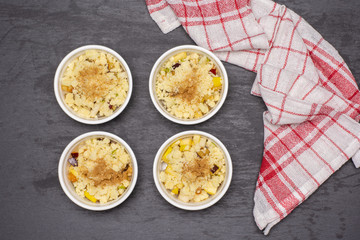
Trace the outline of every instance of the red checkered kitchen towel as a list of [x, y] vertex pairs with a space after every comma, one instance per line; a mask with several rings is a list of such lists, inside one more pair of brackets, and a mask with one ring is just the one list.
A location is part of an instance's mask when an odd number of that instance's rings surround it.
[[251, 93], [262, 97], [268, 109], [264, 114], [264, 154], [254, 196], [255, 205], [253, 212], [258, 227], [268, 234], [269, 230], [312, 194], [319, 186], [348, 160], [352, 157], [356, 167], [360, 166], [360, 126], [358, 122], [360, 118], [360, 97], [359, 90], [353, 76], [344, 61], [335, 49], [301, 17], [286, 7], [267, 0], [146, 0], [151, 16], [165, 34], [181, 25], [197, 44], [214, 52], [220, 59], [258, 73], [257, 74]]

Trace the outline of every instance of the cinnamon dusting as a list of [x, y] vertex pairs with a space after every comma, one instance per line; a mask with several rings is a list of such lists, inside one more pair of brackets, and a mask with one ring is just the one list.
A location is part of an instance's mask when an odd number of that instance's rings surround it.
[[185, 77], [181, 82], [178, 87], [174, 87], [176, 88], [170, 94], [171, 97], [178, 97], [184, 101], [189, 102], [189, 103], [195, 100], [195, 101], [199, 101], [200, 100], [199, 95], [200, 97], [200, 94], [198, 90], [199, 80], [199, 76], [195, 67], [192, 72], [186, 76]]
[[102, 66], [94, 65], [93, 66], [89, 66], [85, 68], [79, 72], [79, 78], [77, 79], [79, 83], [77, 87], [78, 90], [87, 98], [95, 101], [97, 99], [102, 97], [107, 94], [112, 87], [111, 81], [106, 75], [107, 70], [108, 70], [106, 66]]
[[128, 180], [128, 179], [132, 174], [132, 168], [128, 166], [124, 169], [118, 172], [114, 171], [112, 168], [108, 167], [106, 163], [103, 159], [100, 159], [96, 161], [96, 166], [90, 171], [85, 171], [84, 174], [85, 176], [93, 181], [95, 187], [99, 186], [103, 187], [107, 186], [120, 185], [124, 179]]
[[210, 174], [210, 171], [209, 160], [207, 156], [203, 158], [195, 158], [194, 161], [193, 161], [189, 163], [185, 163], [182, 170], [183, 176], [188, 180], [193, 182], [194, 181], [198, 178], [203, 177], [205, 177]]

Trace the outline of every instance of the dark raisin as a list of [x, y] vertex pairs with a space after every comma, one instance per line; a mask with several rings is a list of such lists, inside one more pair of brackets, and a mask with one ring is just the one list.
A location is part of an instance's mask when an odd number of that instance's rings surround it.
[[113, 105], [109, 104], [109, 109], [113, 109]]
[[214, 68], [210, 70], [211, 73], [215, 75], [216, 75], [216, 69]]
[[171, 67], [174, 69], [175, 69], [181, 65], [180, 63], [176, 63]]
[[76, 159], [76, 157], [77, 159], [79, 154], [77, 152], [73, 152], [72, 154], [71, 152], [71, 156]]
[[209, 170], [213, 173], [214, 173], [220, 168], [216, 165], [214, 165], [212, 169]]

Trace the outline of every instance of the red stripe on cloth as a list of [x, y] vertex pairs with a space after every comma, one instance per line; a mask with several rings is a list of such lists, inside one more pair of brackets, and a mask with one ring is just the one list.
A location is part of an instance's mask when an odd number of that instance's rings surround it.
[[[193, 20], [189, 14], [187, 14], [188, 18], [187, 25], [185, 26], [196, 26], [207, 25], [205, 26], [212, 25], [221, 24], [221, 20], [220, 18], [212, 19], [205, 19], [205, 18], [200, 21], [201, 20]], [[226, 22], [235, 21], [239, 19], [237, 15], [233, 15], [229, 16], [226, 16], [222, 18], [223, 22]], [[247, 10], [247, 11], [243, 13], [243, 17], [245, 15], [246, 16], [250, 14], [251, 14], [251, 10]], [[186, 23], [183, 21], [180, 22], [183, 24], [183, 27]]]
[[231, 43], [228, 33], [227, 33], [225, 25], [222, 17], [222, 13], [220, 9], [218, 1], [216, 0], [216, 4], [218, 12], [222, 26], [224, 32], [228, 43], [231, 50], [234, 50]]
[[[283, 155], [279, 155], [275, 156], [278, 160], [279, 159], [285, 155], [285, 154], [290, 153], [292, 159], [289, 157], [288, 159], [295, 160], [297, 163], [302, 169], [317, 185], [318, 186], [320, 186], [320, 184], [312, 175], [301, 163], [297, 158], [296, 156], [298, 156], [305, 150], [304, 148], [302, 152], [298, 151], [295, 153], [292, 152], [292, 148], [299, 143], [294, 141], [293, 140], [293, 136], [289, 132], [285, 137], [281, 138], [277, 135], [275, 135], [278, 140], [279, 140], [277, 144], [273, 144], [275, 145], [271, 148], [276, 148], [271, 152], [276, 152], [281, 154]], [[272, 134], [276, 134], [274, 132], [265, 125], [264, 127], [268, 129]], [[306, 125], [302, 124], [301, 124], [303, 128]], [[285, 147], [286, 149], [281, 148], [281, 146]], [[282, 150], [283, 152], [282, 153], [278, 150]], [[268, 150], [271, 151], [270, 149]]]
[[189, 34], [188, 27], [188, 23], [187, 18], [188, 18], [186, 6], [184, 3], [185, 2], [182, 3], [183, 5], [184, 12], [185, 24], [184, 24], [186, 32]]
[[302, 100], [305, 100], [309, 95], [309, 94], [317, 88], [320, 82], [320, 80], [305, 94], [302, 98]]
[[239, 7], [236, 1], [235, 3], [237, 8], [238, 14], [240, 20], [244, 31], [249, 41], [250, 47], [253, 49], [254, 48], [252, 44], [251, 40], [245, 26], [243, 19], [243, 17], [239, 10]]
[[[246, 40], [249, 38], [254, 38], [264, 34], [265, 33], [261, 33], [250, 37], [247, 37], [233, 42], [230, 44], [233, 45], [234, 45]], [[226, 46], [223, 46], [213, 49], [213, 51], [217, 51], [225, 48], [227, 48], [231, 45], [224, 45]]]
[[[257, 187], [257, 189], [259, 189], [262, 193], [264, 196], [266, 200], [271, 206], [274, 211], [279, 215], [280, 219], [283, 219], [284, 218], [284, 214], [282, 212], [277, 206], [277, 205], [272, 199], [268, 193], [267, 190], [264, 189], [264, 187]], [[260, 180], [261, 181], [259, 178], [258, 180], [258, 184]]]
[[[178, 9], [180, 5], [185, 4], [187, 5], [188, 15], [189, 17], [194, 18], [198, 17], [199, 18], [206, 18], [217, 17], [219, 16], [217, 11], [214, 11], [214, 9], [217, 9], [217, 5], [216, 1], [201, 1], [196, 0], [197, 4], [196, 5], [192, 4], [196, 1], [182, 1], [182, 3], [170, 4], [178, 17], [180, 18], [184, 17], [184, 12], [179, 9]], [[238, 10], [243, 10], [243, 8], [248, 8], [246, 2], [241, 1], [237, 0], [222, 0], [218, 3], [220, 4], [221, 12], [224, 14], [228, 14], [232, 12], [236, 12]], [[199, 8], [203, 9], [200, 13]]]
[[256, 58], [254, 64], [254, 65], [251, 71], [254, 71], [255, 73], [256, 70], [259, 57], [260, 53], [260, 51], [259, 49], [256, 53]]
[[227, 62], [229, 60], [230, 54], [230, 50], [227, 54], [225, 61]]
[[347, 158], [345, 159], [349, 159], [351, 157], [347, 156], [347, 155], [332, 139], [326, 135], [324, 131], [316, 126], [315, 124], [310, 121], [308, 122], [314, 126], [312, 127], [314, 127], [322, 134], [324, 134], [322, 135], [326, 137], [325, 138], [329, 140], [342, 154]]
[[[279, 174], [275, 173], [275, 171], [272, 171], [271, 177], [267, 175], [268, 179], [264, 179], [264, 181], [271, 192], [276, 199], [279, 204], [286, 210], [286, 214], [288, 211], [293, 205], [298, 205], [300, 201], [296, 198], [287, 186], [281, 179]], [[263, 185], [265, 183], [261, 182], [259, 184], [259, 188], [261, 189], [263, 188], [265, 192], [266, 190]], [[280, 169], [278, 173], [279, 173], [283, 172]]]
[[343, 71], [343, 67], [344, 63], [339, 63], [341, 64], [337, 65], [337, 68], [335, 69], [316, 55], [311, 56], [314, 62], [315, 67], [320, 71], [321, 71], [326, 78], [330, 82], [348, 99], [353, 95], [355, 91], [360, 91], [354, 85], [350, 83], [348, 78], [338, 72], [341, 68]]
[[283, 98], [283, 99], [280, 110], [279, 116], [277, 122], [274, 124], [277, 125], [278, 124], [281, 118], [282, 112], [283, 114], [286, 98], [287, 97], [286, 94]]
[[[326, 160], [321, 157], [320, 154], [315, 151], [312, 146], [323, 134], [323, 131], [320, 131], [319, 129], [318, 133], [309, 141], [304, 139], [307, 137], [307, 134], [304, 134], [304, 132], [302, 131], [298, 133], [297, 131], [290, 126], [289, 126], [292, 130], [295, 135], [300, 139], [300, 141], [304, 143], [304, 146], [302, 147], [310, 149], [324, 164], [328, 166], [328, 167], [332, 172], [336, 172], [335, 171]], [[331, 126], [327, 126], [328, 129]], [[302, 133], [304, 136], [301, 136]], [[310, 123], [312, 122], [310, 121], [309, 121]], [[326, 126], [322, 127], [325, 128], [325, 127]], [[317, 130], [317, 127], [316, 128]]]
[[[269, 42], [270, 47], [273, 43], [275, 38], [276, 33], [277, 33], [276, 29], [278, 26], [279, 22], [281, 22], [284, 18], [285, 15], [287, 11], [287, 7], [281, 16], [276, 16], [276, 20], [277, 18], [275, 25], [274, 24], [273, 34]], [[271, 52], [271, 49], [270, 50]]]
[[[303, 39], [305, 44], [306, 44], [311, 47], [313, 47], [313, 50], [309, 53], [313, 56], [315, 51], [330, 61], [335, 65], [339, 65], [341, 63], [337, 60], [331, 55], [320, 47], [320, 44], [316, 45], [310, 41], [306, 39]], [[342, 70], [348, 75], [349, 79], [351, 79], [356, 85], [356, 82], [352, 74], [348, 68], [344, 67]], [[320, 41], [321, 43], [323, 39], [320, 39]]]
[[211, 47], [209, 38], [206, 27], [204, 17], [202, 13], [202, 11], [199, 5], [199, 4], [198, 0], [196, 0], [197, 5], [200, 12], [201, 16], [203, 20], [203, 27], [205, 32], [207, 44], [209, 49], [211, 50], [209, 51], [212, 51], [212, 47]]
[[281, 46], [272, 46], [272, 48], [277, 49], [288, 50], [295, 53], [299, 53], [301, 55], [307, 55], [307, 52], [300, 51], [292, 48]]
[[278, 75], [276, 81], [274, 88], [274, 90], [275, 92], [278, 84], [278, 83], [282, 70], [286, 68], [288, 61], [289, 56], [291, 47], [292, 45], [293, 40], [296, 29], [301, 21], [302, 17], [301, 19], [301, 16], [295, 25], [292, 31], [292, 32], [289, 43], [287, 50], [286, 48], [287, 52], [283, 66], [280, 70]]
[[151, 14], [155, 12], [157, 12], [164, 9], [168, 6], [167, 2], [164, 2], [163, 4], [155, 8], [149, 9], [149, 13]]
[[[278, 163], [277, 159], [272, 155], [270, 151], [266, 151], [265, 153], [264, 151], [264, 157], [263, 161], [266, 160], [266, 164], [260, 168], [264, 168], [263, 169], [259, 171], [262, 173], [262, 176], [265, 181], [266, 182], [276, 176], [281, 175], [291, 187], [293, 190], [297, 192], [302, 199], [303, 200], [305, 200], [305, 196], [299, 189], [296, 185], [283, 170], [283, 169], [287, 167], [291, 162], [289, 159], [285, 161], [280, 165]], [[282, 198], [278, 198], [279, 201], [282, 201]], [[295, 197], [297, 204], [299, 201]], [[263, 183], [263, 182], [258, 186], [261, 187]], [[272, 164], [275, 165], [275, 168], [272, 167]], [[285, 188], [290, 190], [286, 185]], [[263, 173], [268, 172], [267, 175]], [[271, 160], [271, 164], [270, 162], [269, 160]]]

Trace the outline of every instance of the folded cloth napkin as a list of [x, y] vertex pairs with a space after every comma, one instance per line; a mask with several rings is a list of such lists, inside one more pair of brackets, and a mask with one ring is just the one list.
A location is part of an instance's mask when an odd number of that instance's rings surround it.
[[360, 126], [358, 122], [360, 118], [360, 93], [353, 76], [344, 61], [335, 49], [301, 17], [286, 7], [267, 0], [146, 0], [151, 16], [165, 34], [181, 25], [197, 44], [214, 52], [221, 59], [258, 73], [250, 93], [262, 97], [268, 109], [263, 115], [264, 123], [264, 149], [263, 158], [254, 196], [255, 205], [253, 211], [256, 223], [267, 235], [269, 230], [312, 194], [321, 184], [348, 160], [352, 157], [356, 167], [360, 166]]

